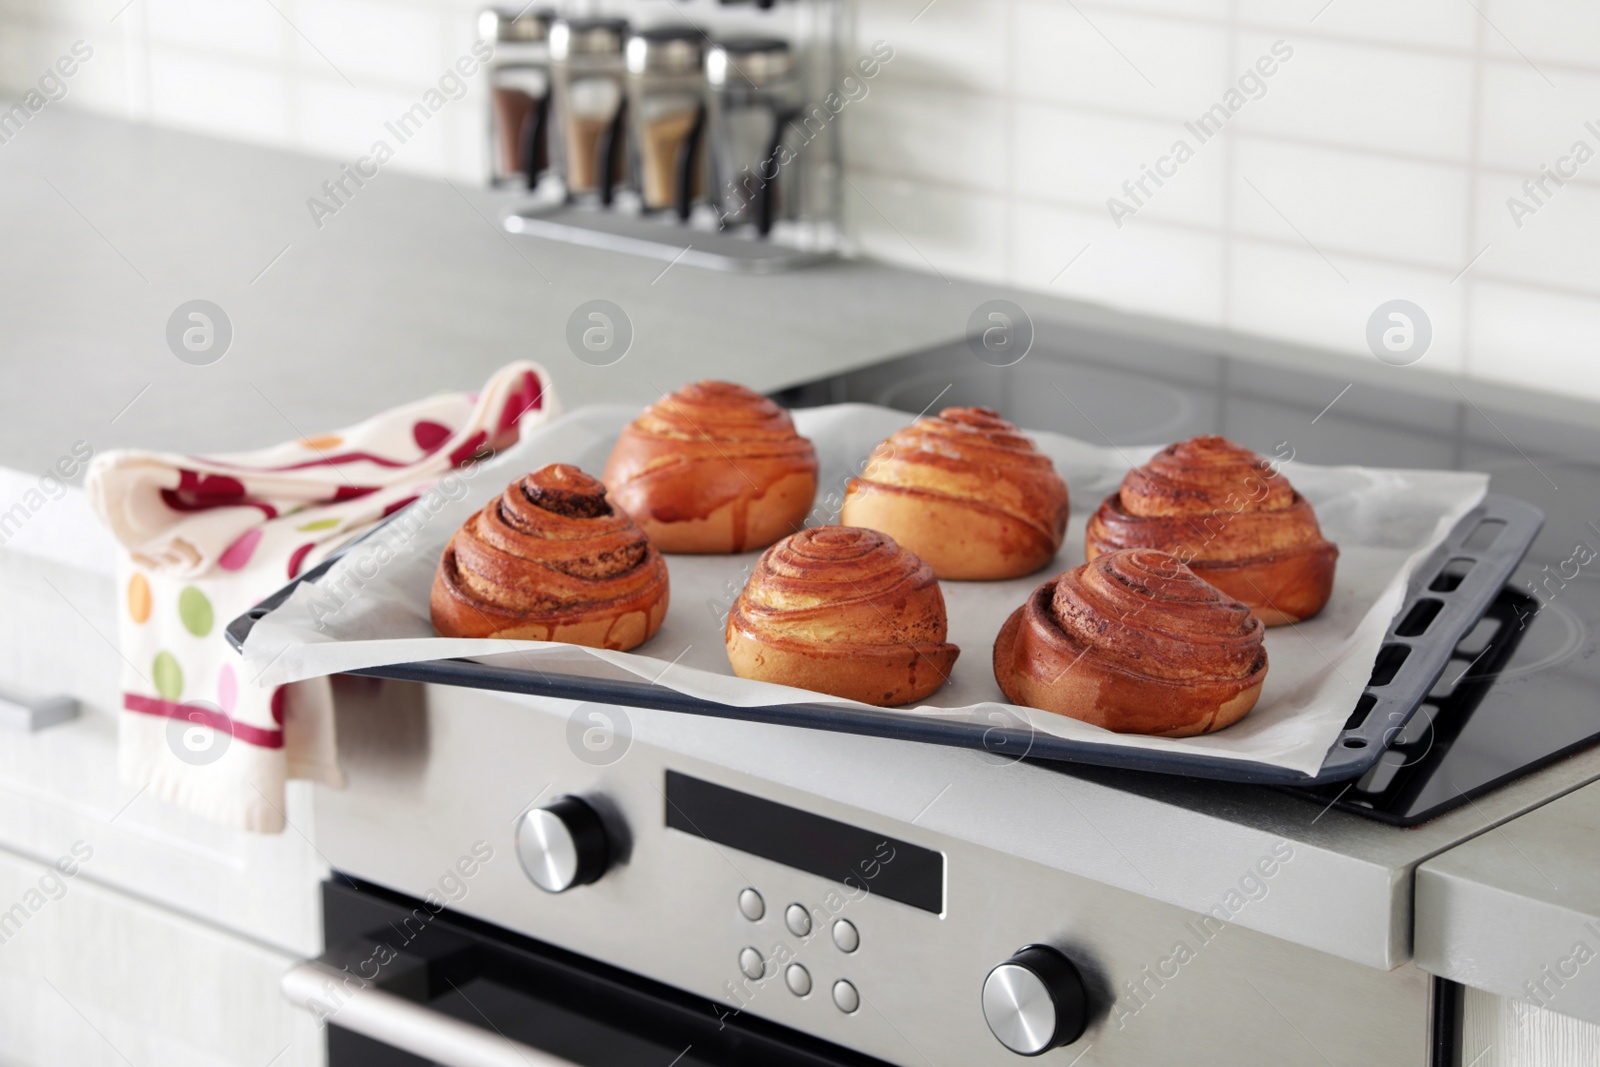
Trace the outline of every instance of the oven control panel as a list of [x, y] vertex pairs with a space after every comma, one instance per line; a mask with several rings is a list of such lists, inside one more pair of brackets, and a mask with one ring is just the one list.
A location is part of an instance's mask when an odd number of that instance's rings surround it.
[[[937, 915], [944, 911], [945, 857], [938, 851], [669, 769], [662, 790], [665, 826], [721, 846], [829, 879], [833, 888], [808, 900], [772, 900], [756, 884], [739, 887], [733, 904], [748, 927], [748, 939], [728, 962], [730, 975], [722, 990], [741, 1010], [764, 986], [779, 983], [794, 999], [826, 1001], [847, 1017], [861, 1011], [864, 997], [854, 981], [837, 973], [862, 946], [862, 929], [842, 912], [873, 893]], [[1075, 1043], [1089, 1024], [1089, 993], [1076, 966], [1055, 947], [1028, 944], [989, 971], [980, 990], [983, 1017], [995, 1039], [1009, 1051], [1029, 1057]], [[567, 794], [521, 814], [513, 842], [520, 867], [534, 885], [552, 895], [594, 883], [606, 873], [616, 851], [605, 822], [589, 800]], [[814, 943], [824, 946], [802, 961], [797, 947]]]

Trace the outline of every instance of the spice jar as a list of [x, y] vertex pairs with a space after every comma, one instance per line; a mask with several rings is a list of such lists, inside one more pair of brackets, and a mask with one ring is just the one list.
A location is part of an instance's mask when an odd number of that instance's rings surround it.
[[550, 124], [551, 69], [549, 35], [555, 16], [551, 11], [504, 7], [484, 9], [479, 20], [479, 37], [495, 43], [495, 53], [489, 73], [491, 92], [490, 122], [491, 182], [495, 185], [525, 184], [528, 189], [536, 188], [539, 178], [551, 169]]
[[602, 203], [610, 204], [615, 187], [625, 180], [626, 153], [625, 120], [625, 70], [623, 53], [628, 27], [626, 20], [610, 18], [557, 19], [551, 27], [550, 40], [562, 175], [569, 194], [599, 194]]
[[800, 88], [794, 56], [787, 42], [776, 38], [750, 37], [720, 41], [708, 52], [706, 68], [710, 94], [711, 159], [716, 204], [725, 224], [752, 224], [764, 237], [776, 221], [796, 217], [800, 203], [799, 168], [788, 165], [797, 153], [786, 143], [787, 131], [800, 106]]
[[693, 27], [663, 27], [636, 31], [627, 42], [628, 104], [631, 119], [635, 181], [645, 211], [673, 209], [680, 219], [688, 219], [693, 204], [704, 196], [704, 129], [706, 121], [704, 61], [706, 37]]

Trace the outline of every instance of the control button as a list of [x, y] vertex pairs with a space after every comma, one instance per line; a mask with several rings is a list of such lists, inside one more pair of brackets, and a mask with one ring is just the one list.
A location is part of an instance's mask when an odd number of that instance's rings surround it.
[[792, 994], [801, 997], [807, 996], [812, 991], [812, 979], [807, 969], [799, 963], [792, 963], [785, 970], [785, 981]]
[[842, 1012], [850, 1014], [858, 1010], [860, 1003], [860, 996], [853, 984], [846, 980], [841, 979], [835, 982], [832, 989], [833, 1000], [837, 1008]]
[[760, 951], [753, 947], [745, 947], [739, 954], [738, 961], [741, 972], [749, 979], [758, 980], [763, 977], [765, 970], [765, 961]]
[[1032, 1056], [1077, 1041], [1088, 1025], [1088, 1006], [1085, 985], [1076, 967], [1066, 956], [1048, 946], [1032, 945], [1020, 949], [1011, 959], [995, 967], [985, 979], [982, 991], [982, 1010], [995, 1039], [1014, 1053]]
[[744, 888], [738, 896], [738, 906], [741, 913], [748, 921], [755, 922], [761, 920], [765, 913], [765, 905], [764, 900], [760, 893], [753, 888]]
[[812, 921], [809, 911], [803, 906], [797, 903], [792, 903], [785, 910], [785, 923], [790, 932], [801, 938], [808, 937], [812, 931]]
[[594, 882], [604, 874], [610, 862], [610, 849], [605, 829], [599, 816], [589, 804], [576, 796], [565, 796], [544, 807], [531, 809], [520, 818], [515, 835], [515, 846], [519, 861], [528, 877], [540, 888], [552, 893], [559, 893], [576, 886]]
[[849, 953], [856, 951], [860, 943], [860, 939], [858, 931], [854, 924], [845, 919], [839, 919], [832, 926], [832, 939], [837, 948], [842, 952]]

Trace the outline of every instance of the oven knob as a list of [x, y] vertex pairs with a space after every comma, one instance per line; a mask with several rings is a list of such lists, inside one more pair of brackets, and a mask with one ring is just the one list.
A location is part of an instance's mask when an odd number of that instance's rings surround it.
[[575, 796], [565, 796], [544, 807], [531, 809], [519, 820], [515, 840], [518, 858], [527, 876], [540, 888], [552, 893], [559, 893], [576, 886], [595, 882], [605, 873], [610, 861], [610, 848], [604, 825], [592, 806]]
[[1075, 965], [1061, 953], [1044, 945], [1030, 945], [1019, 950], [1012, 958], [990, 970], [982, 989], [982, 1008], [989, 1027], [1000, 1043], [1015, 1053], [1032, 1056], [1072, 1043], [1085, 1031], [1088, 1021], [1087, 996], [1084, 983]]

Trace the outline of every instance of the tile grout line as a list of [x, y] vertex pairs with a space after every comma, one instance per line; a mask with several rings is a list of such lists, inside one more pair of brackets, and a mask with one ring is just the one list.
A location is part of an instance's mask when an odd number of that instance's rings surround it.
[[[1419, 154], [1390, 149], [1375, 149], [1348, 142], [1311, 138], [1278, 132], [1240, 128], [1235, 124], [1228, 127], [1242, 142], [1259, 143], [1269, 147], [1297, 149], [1349, 157], [1356, 163], [1374, 162], [1436, 169], [1458, 174], [1475, 162], [1469, 153], [1457, 158]], [[1090, 103], [1037, 100], [1018, 95], [1016, 106], [1045, 109], [1065, 113], [1075, 118], [1107, 119], [1170, 129], [1170, 124], [1181, 125], [1184, 119], [1180, 116], [1128, 112], [1105, 108]], [[993, 194], [1003, 193], [1003, 188], [974, 182], [938, 178], [922, 172], [880, 167], [859, 168], [862, 172], [923, 182], [953, 189]], [[1528, 177], [1528, 168], [1487, 162], [1479, 158], [1476, 162], [1484, 174], [1508, 178]], [[1564, 184], [1591, 191], [1600, 191], [1600, 178], [1586, 177], [1580, 172], [1577, 176], [1564, 179]], [[1048, 199], [1036, 193], [1023, 193], [1024, 198], [1044, 201]]]
[[130, 50], [137, 50], [141, 95], [139, 106], [142, 113], [136, 116], [139, 121], [154, 122], [155, 111], [154, 102], [154, 79], [151, 52], [151, 38], [147, 5], [136, 5], [136, 9], [130, 13], [136, 17], [134, 25], [138, 29], [128, 31], [130, 35], [136, 34], [137, 42], [129, 42]]
[[1003, 248], [1002, 257], [1005, 276], [1011, 284], [1018, 284], [1015, 241], [1018, 185], [1017, 151], [1018, 95], [1016, 64], [1016, 38], [1018, 22], [1018, 0], [1009, 0], [1005, 9], [1005, 33], [1003, 47], [1003, 60], [1006, 71], [1005, 94], [1005, 131], [1006, 157]]
[[[1219, 320], [1224, 329], [1234, 328], [1235, 246], [1237, 235], [1235, 223], [1235, 186], [1238, 178], [1236, 132], [1233, 123], [1224, 130], [1223, 145], [1222, 233], [1221, 268], [1219, 283]], [[1228, 72], [1237, 70], [1241, 29], [1239, 23], [1239, 0], [1229, 0], [1225, 50]]]
[[[1483, 176], [1482, 159], [1483, 96], [1486, 71], [1484, 62], [1486, 33], [1485, 19], [1476, 19], [1472, 68], [1472, 95], [1471, 99], [1467, 172], [1467, 186], [1464, 257], [1474, 256], [1473, 250], [1477, 245], [1478, 229], [1477, 222], [1479, 194]], [[1466, 277], [1459, 279], [1464, 283], [1458, 326], [1460, 330], [1460, 374], [1471, 376], [1474, 360], [1473, 326], [1474, 322], [1473, 307], [1476, 295], [1477, 280], [1463, 267]]]
[[[297, 44], [292, 24], [286, 17], [278, 19], [278, 31], [281, 60], [275, 65], [279, 68], [276, 73], [282, 82], [286, 96], [287, 138], [289, 144], [298, 147], [306, 144], [306, 133], [304, 121], [304, 82], [299, 69], [301, 65], [296, 56]], [[282, 5], [290, 8], [296, 16], [301, 15], [296, 0], [278, 0]]]

